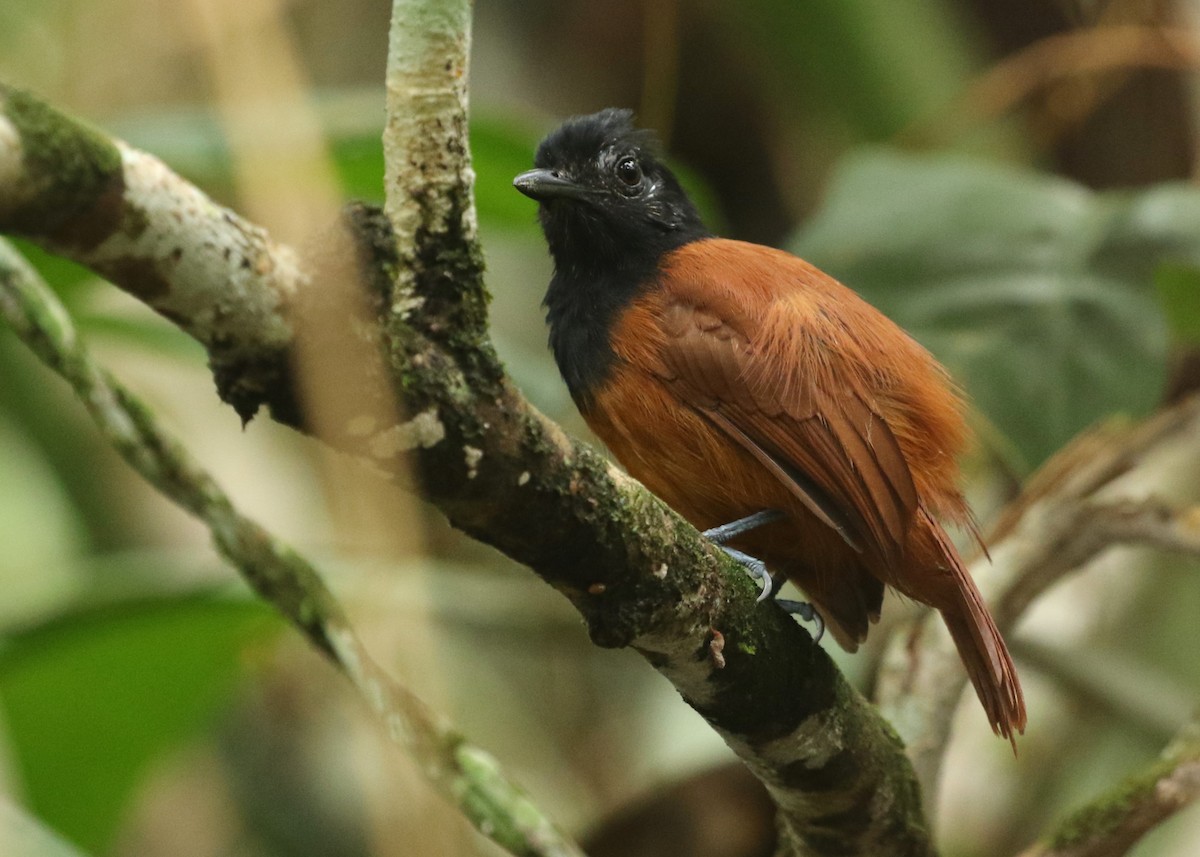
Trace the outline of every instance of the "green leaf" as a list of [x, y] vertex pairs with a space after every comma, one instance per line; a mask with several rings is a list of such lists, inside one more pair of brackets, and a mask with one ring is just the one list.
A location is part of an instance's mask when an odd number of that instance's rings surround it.
[[383, 204], [384, 192], [384, 162], [380, 135], [376, 133], [334, 139], [331, 144], [334, 165], [344, 193], [348, 197], [379, 205]]
[[15, 764], [30, 808], [49, 825], [88, 850], [106, 851], [129, 797], [152, 760], [208, 724], [237, 681], [244, 650], [271, 637], [282, 624], [264, 604], [192, 594], [96, 608], [65, 616], [10, 637], [0, 651], [0, 697]]
[[35, 819], [31, 817], [4, 797], [0, 795], [0, 841], [4, 844], [6, 853], [23, 857], [83, 857], [83, 853], [77, 850], [45, 828]]
[[1165, 185], [1139, 193], [1094, 193], [1064, 180], [957, 157], [904, 155], [877, 150], [851, 158], [838, 173], [822, 211], [792, 240], [790, 248], [854, 288], [933, 351], [963, 385], [976, 406], [1011, 441], [1010, 467], [1027, 473], [1080, 430], [1113, 411], [1143, 413], [1157, 402], [1164, 386], [1167, 340], [1166, 327], [1154, 287], [1154, 272], [1165, 262], [1200, 263], [1200, 194], [1182, 185]]
[[500, 226], [528, 229], [536, 223], [537, 203], [513, 189], [512, 181], [516, 175], [531, 168], [539, 137], [534, 131], [507, 122], [485, 118], [472, 120], [470, 135], [473, 165], [476, 173], [475, 196], [480, 221], [488, 221]]
[[1173, 344], [1191, 346], [1200, 345], [1200, 267], [1168, 263], [1163, 265], [1156, 271], [1154, 280], [1170, 330]]

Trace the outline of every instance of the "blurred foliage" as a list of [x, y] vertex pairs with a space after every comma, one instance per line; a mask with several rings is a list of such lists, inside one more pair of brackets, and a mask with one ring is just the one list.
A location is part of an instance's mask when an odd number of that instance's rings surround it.
[[[860, 140], [885, 140], [953, 98], [978, 60], [973, 57], [973, 38], [960, 7], [946, 0], [810, 0], [800, 3], [789, 0], [749, 0], [736, 4], [723, 4], [719, 12], [729, 24], [732, 37], [744, 39], [768, 72], [781, 102], [788, 107], [814, 106], [848, 126]], [[809, 85], [797, 88], [796, 81], [806, 81]]]
[[1174, 344], [1194, 346], [1200, 344], [1200, 268], [1172, 259], [1159, 266], [1155, 274], [1155, 282]]
[[89, 850], [106, 849], [129, 799], [152, 761], [213, 719], [241, 672], [243, 654], [248, 644], [269, 641], [283, 624], [265, 604], [193, 594], [124, 602], [65, 614], [34, 627], [8, 635], [0, 652], [0, 705], [28, 804], [46, 823]]
[[[678, 98], [661, 111], [678, 126], [660, 128], [686, 185], [717, 232], [783, 235], [794, 231], [794, 211], [818, 211], [787, 245], [859, 291], [944, 359], [982, 415], [983, 440], [1013, 474], [1025, 475], [1080, 429], [1111, 412], [1146, 413], [1163, 390], [1168, 342], [1200, 343], [1200, 195], [1181, 184], [1099, 194], [1027, 166], [1052, 163], [1045, 145], [1013, 115], [942, 144], [1026, 162], [1022, 170], [935, 152], [920, 156], [860, 145], [885, 142], [942, 112], [992, 60], [977, 0], [772, 0], [679, 2], [680, 68], [654, 67], [678, 80], [645, 80], [638, 40], [643, 0], [595, 4], [557, 0], [499, 0], [478, 7], [471, 135], [480, 226], [487, 254], [495, 341], [514, 376], [540, 408], [582, 430], [548, 355], [539, 304], [550, 270], [533, 203], [511, 189], [512, 176], [529, 167], [538, 138], [564, 115], [638, 102], [646, 89]], [[161, 579], [187, 579], [186, 563], [139, 544], [127, 521], [128, 489], [76, 406], [0, 331], [0, 574], [7, 600], [0, 628], [0, 694], [14, 785], [41, 819], [80, 843], [104, 853], [155, 762], [209, 730], [223, 707], [235, 705], [246, 652], [270, 642], [279, 625], [262, 606], [170, 588], [133, 585], [115, 568], [134, 565], [122, 548], [144, 549]], [[675, 698], [650, 698], [638, 666], [588, 651], [604, 668], [582, 669], [561, 635], [582, 639], [559, 615], [553, 625], [518, 592], [514, 609], [454, 568], [496, 563], [495, 557], [441, 536], [428, 563], [463, 603], [474, 593], [491, 619], [509, 624], [504, 644], [460, 618], [455, 628], [451, 695], [471, 730], [512, 727], [517, 735], [500, 741], [544, 784], [538, 799], [559, 801], [581, 816], [697, 764], [718, 742]], [[158, 156], [225, 204], [238, 206], [229, 139], [212, 105], [204, 50], [184, 34], [198, 26], [175, 6], [135, 0], [17, 0], [0, 4], [0, 77], [36, 90]], [[311, 94], [344, 197], [382, 200], [381, 95], [378, 76], [355, 79], [344, 69], [383, 68], [380, 31], [363, 29], [382, 16], [376, 0], [330, 5], [304, 0], [287, 5], [299, 54], [313, 76]], [[1030, 827], [1141, 756], [1143, 747], [1098, 717], [1070, 722], [1070, 738], [1039, 754], [1036, 734], [1056, 707], [1042, 695], [1021, 776], [1050, 765], [1014, 803], [989, 798], [994, 834], [948, 833], [966, 851], [1033, 834]], [[80, 268], [22, 244], [64, 299], [83, 331], [132, 366], [202, 361], [201, 351], [166, 322], [111, 300], [112, 290]], [[1197, 612], [1195, 577], [1181, 572], [1149, 596], [1071, 601], [1069, 617], [1104, 608], [1131, 665], [1149, 661], [1187, 689], [1198, 679], [1187, 618]], [[266, 510], [291, 509], [296, 486], [284, 480], [242, 489]], [[205, 386], [158, 400], [182, 423]], [[1155, 634], [1126, 634], [1125, 613], [1144, 618]], [[1107, 162], [1140, 157], [1125, 137]], [[968, 780], [996, 784], [975, 755]], [[286, 742], [292, 735], [275, 722], [257, 728]], [[1098, 133], [1083, 139], [1096, 150], [1113, 144]], [[852, 670], [869, 675], [868, 655], [858, 656]], [[276, 771], [269, 747], [264, 790]], [[1014, 776], [1006, 756], [997, 778]]]
[[[1164, 264], [1200, 263], [1200, 193], [1184, 185], [1164, 185], [1138, 193], [1094, 193], [1061, 179], [955, 157], [872, 152], [849, 159], [835, 178], [826, 205], [795, 239], [791, 249], [848, 283], [919, 339], [944, 362], [1003, 438], [1000, 448], [1013, 471], [1024, 476], [1084, 428], [1115, 411], [1144, 415], [1161, 399], [1165, 381], [1167, 334], [1154, 276]], [[1172, 296], [1184, 314], [1195, 309], [1196, 291], [1174, 277]]]

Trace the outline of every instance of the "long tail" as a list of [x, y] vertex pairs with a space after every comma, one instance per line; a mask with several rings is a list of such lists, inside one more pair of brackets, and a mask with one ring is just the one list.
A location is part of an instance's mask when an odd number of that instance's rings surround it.
[[995, 732], [1009, 740], [1015, 750], [1015, 734], [1024, 732], [1027, 718], [1023, 694], [1016, 670], [1005, 643], [988, 610], [977, 587], [969, 575], [956, 549], [943, 529], [930, 519], [948, 564], [952, 585], [944, 588], [936, 604], [951, 635], [971, 681]]

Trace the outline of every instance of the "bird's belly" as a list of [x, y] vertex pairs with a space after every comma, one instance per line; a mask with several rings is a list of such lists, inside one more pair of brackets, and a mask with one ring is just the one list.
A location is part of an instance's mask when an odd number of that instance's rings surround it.
[[706, 528], [749, 514], [772, 494], [771, 486], [756, 481], [751, 474], [757, 463], [715, 429], [701, 414], [679, 402], [656, 382], [642, 380], [632, 383], [618, 376], [596, 398], [584, 416], [593, 432], [604, 442], [626, 470], [698, 528]]

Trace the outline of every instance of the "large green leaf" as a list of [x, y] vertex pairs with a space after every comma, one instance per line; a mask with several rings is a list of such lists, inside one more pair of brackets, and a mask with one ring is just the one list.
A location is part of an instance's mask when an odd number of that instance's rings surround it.
[[151, 761], [207, 723], [238, 679], [244, 649], [274, 633], [282, 624], [267, 607], [259, 603], [192, 594], [106, 606], [69, 615], [8, 638], [0, 650], [0, 706], [28, 806], [48, 824], [88, 850], [103, 851], [109, 843], [127, 801]]
[[790, 248], [851, 286], [913, 334], [946, 363], [983, 415], [1005, 436], [1011, 467], [1025, 473], [1085, 426], [1112, 412], [1144, 412], [1155, 404], [1163, 389], [1167, 340], [1166, 327], [1153, 282], [1160, 265], [1195, 265], [1200, 258], [1200, 194], [1183, 185], [1163, 185], [1138, 193], [1094, 193], [1064, 180], [957, 157], [904, 155], [873, 150], [850, 159], [835, 178], [823, 210], [792, 240]]
[[82, 853], [47, 829], [34, 819], [4, 797], [0, 795], [0, 842], [4, 847], [4, 853], [24, 857], [84, 857]]

